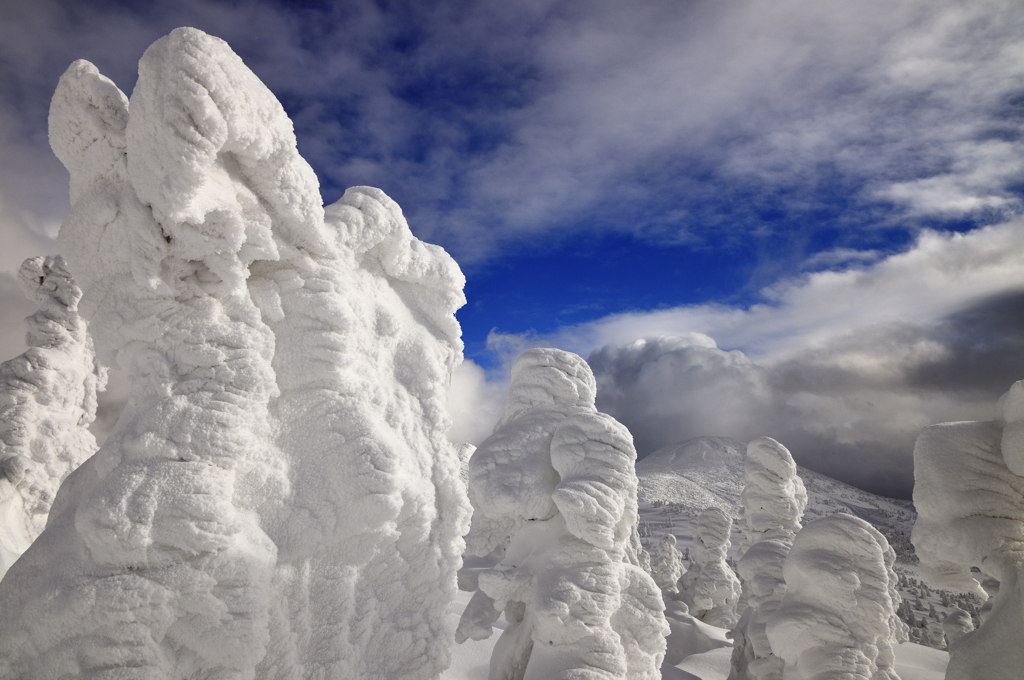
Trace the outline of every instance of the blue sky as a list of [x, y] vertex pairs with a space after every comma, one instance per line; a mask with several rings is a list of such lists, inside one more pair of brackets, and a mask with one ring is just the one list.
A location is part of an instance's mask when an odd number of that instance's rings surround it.
[[[279, 97], [294, 121], [300, 150], [316, 169], [326, 203], [356, 183], [380, 186], [401, 204], [416, 234], [451, 251], [467, 273], [467, 306], [460, 314], [469, 362], [456, 382], [463, 400], [497, 411], [507, 359], [530, 344], [558, 344], [586, 356], [602, 347], [604, 391], [686, 424], [682, 431], [629, 415], [639, 445], [648, 449], [688, 435], [787, 434], [800, 461], [888, 492], [907, 494], [912, 432], [936, 418], [983, 417], [1012, 377], [1024, 377], [1011, 334], [994, 320], [1024, 289], [1024, 245], [1018, 237], [1024, 185], [1024, 5], [1014, 0], [861, 0], [562, 2], [266, 2], [84, 3], [14, 0], [0, 9], [0, 226], [7, 246], [0, 254], [0, 345], [7, 356], [17, 351], [20, 318], [30, 311], [18, 298], [10, 275], [25, 256], [56, 251], [54, 236], [67, 207], [66, 174], [47, 147], [45, 123], [49, 97], [61, 72], [75, 58], [87, 58], [129, 93], [137, 61], [148, 44], [178, 25], [193, 25], [225, 39]], [[671, 382], [682, 394], [704, 389], [705, 401], [737, 415], [728, 422], [680, 417], [666, 402], [690, 403], [661, 384], [635, 394], [641, 361], [670, 364]], [[989, 380], [914, 382], [928, 361], [932, 375], [954, 376], [957, 359], [969, 354]], [[467, 438], [480, 439], [490, 420], [456, 412]], [[759, 377], [749, 385], [731, 372], [739, 355]], [[860, 455], [878, 463], [872, 481], [855, 479]], [[640, 338], [658, 341], [643, 351], [623, 350]], [[627, 410], [610, 395], [603, 405], [621, 417]], [[920, 351], [905, 353], [896, 337]], [[767, 390], [752, 403], [749, 390]]]

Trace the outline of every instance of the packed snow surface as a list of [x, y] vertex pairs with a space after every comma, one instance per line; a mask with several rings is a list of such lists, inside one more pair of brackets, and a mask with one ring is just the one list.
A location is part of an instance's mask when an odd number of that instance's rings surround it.
[[446, 253], [413, 237], [397, 205], [377, 189], [355, 188], [324, 210], [313, 171], [297, 152], [292, 127], [279, 102], [224, 42], [193, 29], [177, 29], [145, 51], [131, 102], [88, 61], [74, 62], [59, 82], [50, 111], [51, 147], [71, 173], [71, 212], [61, 229], [60, 245], [83, 291], [81, 306], [102, 357], [127, 374], [131, 400], [101, 450], [70, 476], [57, 494], [48, 526], [0, 585], [0, 678], [435, 678], [448, 663], [454, 624], [444, 614], [454, 596], [468, 514], [457, 451], [446, 439], [445, 387], [462, 351], [454, 311], [464, 302], [462, 273]]
[[475, 592], [462, 617], [458, 632], [459, 641], [486, 639], [502, 613], [507, 624], [491, 655], [490, 680], [594, 678], [656, 680], [665, 651], [666, 625], [662, 595], [652, 578], [635, 563], [630, 551], [637, 518], [635, 455], [631, 436], [623, 426], [594, 407], [594, 379], [587, 364], [577, 355], [553, 349], [535, 349], [525, 352], [513, 366], [509, 406], [492, 436], [479, 445], [469, 462], [469, 491], [474, 513], [467, 541], [469, 553], [483, 560], [483, 565], [464, 574], [464, 587]]
[[57, 488], [66, 477], [97, 449], [95, 438], [88, 428], [95, 418], [98, 391], [103, 389], [107, 374], [96, 362], [93, 344], [85, 323], [78, 313], [81, 290], [74, 282], [61, 256], [29, 258], [19, 269], [19, 282], [28, 296], [39, 305], [38, 311], [28, 318], [27, 352], [0, 365], [0, 578], [44, 529]]

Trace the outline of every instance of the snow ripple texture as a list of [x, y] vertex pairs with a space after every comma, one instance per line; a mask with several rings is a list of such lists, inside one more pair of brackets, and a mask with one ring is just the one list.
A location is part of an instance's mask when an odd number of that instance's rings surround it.
[[19, 269], [19, 283], [28, 296], [39, 305], [38, 311], [28, 318], [27, 352], [0, 365], [0, 578], [43, 530], [58, 486], [71, 472], [96, 451], [98, 445], [88, 427], [96, 417], [97, 392], [105, 386], [107, 372], [97, 364], [92, 341], [84, 321], [77, 312], [82, 292], [72, 279], [62, 256], [29, 258]]
[[984, 593], [969, 569], [975, 566], [999, 582], [998, 590], [986, 605], [987, 612], [977, 630], [965, 633], [951, 645], [947, 680], [1007, 680], [1019, 678], [1024, 664], [1024, 648], [1019, 641], [1024, 626], [1024, 473], [1024, 381], [1017, 381], [1001, 400], [999, 417], [993, 421], [948, 423], [927, 427], [918, 437], [914, 452], [915, 474], [914, 502], [919, 514], [911, 538], [923, 565], [928, 566], [935, 581], [950, 589]]
[[899, 680], [894, 670], [894, 645], [907, 640], [907, 627], [895, 615], [900, 601], [894, 568], [895, 554], [883, 535], [866, 522], [849, 514], [838, 514], [810, 522], [797, 534], [784, 566], [786, 593], [779, 607], [767, 620], [767, 633], [773, 652], [785, 661], [785, 679], [793, 680]]
[[415, 239], [396, 204], [378, 189], [356, 187], [324, 210], [313, 171], [298, 154], [290, 120], [277, 100], [223, 41], [185, 27], [156, 42], [144, 53], [131, 102], [88, 61], [74, 62], [59, 83], [50, 111], [51, 146], [70, 172], [72, 210], [60, 233], [61, 246], [84, 291], [82, 306], [103, 356], [128, 374], [131, 398], [105, 445], [61, 486], [48, 527], [0, 585], [0, 677], [153, 679], [431, 678], [447, 667], [453, 633], [444, 612], [454, 596], [469, 511], [457, 452], [444, 435], [449, 425], [443, 392], [462, 351], [454, 311], [464, 303], [462, 273], [445, 251]]
[[459, 625], [458, 639], [485, 639], [502, 612], [508, 625], [495, 646], [490, 665], [490, 680], [571, 680], [658, 680], [668, 632], [661, 592], [652, 578], [630, 559], [637, 517], [635, 450], [629, 432], [614, 419], [595, 410], [595, 379], [588, 365], [577, 355], [554, 349], [533, 349], [522, 354], [513, 367], [509, 406], [492, 436], [478, 447], [469, 462], [470, 494], [474, 512], [467, 544], [472, 555], [491, 558], [492, 566], [481, 568], [465, 578], [467, 587], [476, 591]]

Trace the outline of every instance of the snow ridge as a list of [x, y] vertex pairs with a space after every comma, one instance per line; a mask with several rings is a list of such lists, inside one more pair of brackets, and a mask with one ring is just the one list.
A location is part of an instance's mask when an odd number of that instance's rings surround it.
[[291, 123], [273, 95], [222, 41], [187, 27], [155, 42], [143, 57], [131, 103], [87, 61], [74, 62], [62, 78], [50, 109], [51, 145], [71, 174], [72, 212], [61, 228], [61, 245], [84, 290], [82, 305], [102, 354], [129, 375], [131, 399], [104, 447], [62, 485], [47, 529], [0, 585], [0, 678], [116, 675], [126, 678], [436, 677], [447, 664], [452, 631], [443, 613], [452, 599], [468, 516], [457, 451], [448, 441], [444, 389], [462, 350], [454, 311], [464, 302], [462, 273], [444, 250], [416, 240], [395, 203], [377, 189], [354, 188], [325, 212], [313, 172], [297, 152]]

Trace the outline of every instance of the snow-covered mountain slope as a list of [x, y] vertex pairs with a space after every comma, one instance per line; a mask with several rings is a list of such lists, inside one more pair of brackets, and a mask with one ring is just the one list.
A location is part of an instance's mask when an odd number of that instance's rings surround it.
[[[637, 471], [640, 482], [641, 520], [659, 524], [665, 521], [688, 521], [708, 507], [719, 507], [738, 521], [740, 512], [744, 473], [745, 442], [727, 438], [701, 437], [655, 451], [637, 463]], [[805, 521], [841, 512], [848, 512], [876, 526], [893, 545], [901, 562], [913, 561], [911, 548], [908, 540], [915, 514], [911, 501], [880, 497], [800, 466], [798, 472], [807, 489], [809, 500], [805, 515]]]
[[[745, 443], [734, 439], [702, 437], [661, 449], [638, 461], [640, 530], [646, 547], [654, 546], [664, 534], [670, 533], [678, 539], [680, 549], [687, 557], [694, 538], [690, 524], [706, 507], [719, 507], [735, 519], [739, 519], [744, 475]], [[981, 600], [973, 596], [946, 592], [929, 583], [917, 566], [917, 559], [909, 539], [916, 515], [911, 501], [881, 497], [802, 467], [797, 469], [809, 495], [803, 523], [839, 512], [848, 512], [872, 524], [886, 537], [896, 553], [901, 595], [905, 601], [900, 617], [911, 626], [911, 640], [942, 649], [941, 620], [956, 607], [967, 610], [976, 619]], [[735, 560], [743, 550], [742, 522], [734, 521], [731, 556]]]

